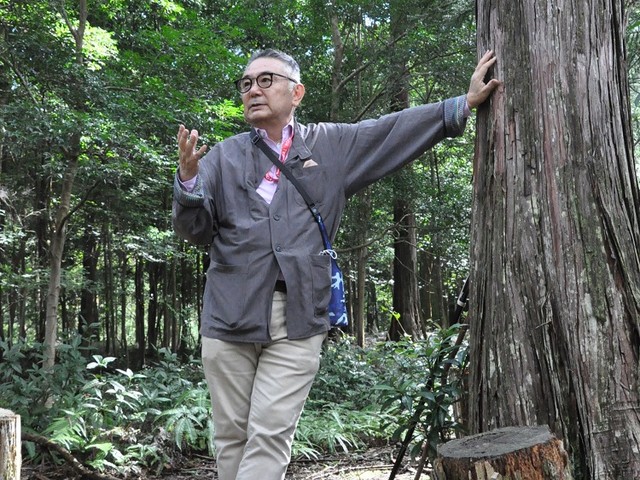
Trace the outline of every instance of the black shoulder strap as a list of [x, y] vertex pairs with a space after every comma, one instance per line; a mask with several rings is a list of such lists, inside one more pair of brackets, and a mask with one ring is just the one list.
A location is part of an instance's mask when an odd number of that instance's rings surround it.
[[265, 155], [271, 160], [273, 164], [281, 170], [302, 196], [316, 221], [322, 221], [320, 214], [313, 201], [308, 193], [286, 165], [282, 162], [280, 160], [276, 154], [264, 141], [254, 128], [252, 128], [250, 134], [252, 143], [260, 148]]

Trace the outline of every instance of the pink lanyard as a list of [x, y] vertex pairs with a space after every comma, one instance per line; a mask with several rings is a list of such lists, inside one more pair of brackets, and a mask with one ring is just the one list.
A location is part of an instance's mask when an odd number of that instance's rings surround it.
[[[292, 135], [284, 141], [281, 148], [280, 157], [280, 161], [285, 164], [293, 139], [293, 135]], [[280, 169], [274, 166], [265, 174], [264, 179], [269, 182], [274, 183], [278, 182], [280, 177], [281, 173]]]

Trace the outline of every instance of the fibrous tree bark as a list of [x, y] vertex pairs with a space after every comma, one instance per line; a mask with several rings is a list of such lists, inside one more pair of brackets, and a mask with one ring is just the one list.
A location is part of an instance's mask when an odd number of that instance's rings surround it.
[[625, 16], [622, 0], [548, 1], [477, 0], [479, 53], [492, 48], [499, 59], [492, 74], [505, 84], [479, 112], [475, 167], [471, 262], [470, 431], [479, 432], [502, 426], [546, 424], [564, 441], [576, 468], [576, 477], [597, 480], [640, 478], [640, 385], [638, 375], [640, 340], [640, 198], [633, 157], [624, 39]]
[[0, 408], [0, 479], [20, 480], [21, 471], [21, 421], [19, 416], [8, 410]]

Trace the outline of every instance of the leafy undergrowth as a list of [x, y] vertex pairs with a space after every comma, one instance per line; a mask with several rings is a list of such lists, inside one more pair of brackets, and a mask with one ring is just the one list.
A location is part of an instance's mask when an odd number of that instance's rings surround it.
[[[0, 365], [0, 405], [22, 415], [23, 431], [42, 435], [70, 452], [83, 463], [96, 471], [122, 478], [158, 478], [179, 479], [182, 473], [215, 471], [213, 433], [208, 392], [197, 359], [180, 362], [174, 354], [163, 349], [157, 362], [137, 372], [113, 367], [117, 360], [83, 351], [77, 338], [59, 348], [59, 359], [53, 372], [42, 371], [40, 346], [1, 343], [4, 358]], [[465, 349], [453, 345], [460, 329], [457, 325], [446, 330], [436, 329], [425, 341], [382, 343], [366, 349], [357, 348], [348, 337], [327, 344], [323, 351], [321, 368], [300, 421], [293, 447], [292, 476], [306, 468], [317, 469], [312, 477], [310, 472], [287, 478], [378, 478], [352, 476], [362, 472], [362, 458], [369, 452], [384, 448], [386, 459], [367, 473], [387, 470], [380, 478], [388, 478], [393, 451], [403, 439], [408, 429], [415, 427], [406, 464], [414, 463], [426, 439], [430, 451], [453, 434], [459, 427], [453, 416], [452, 405], [461, 398], [459, 374], [464, 369]], [[67, 469], [59, 455], [32, 442], [24, 442], [25, 479], [49, 470], [46, 478], [54, 480], [56, 472]]]

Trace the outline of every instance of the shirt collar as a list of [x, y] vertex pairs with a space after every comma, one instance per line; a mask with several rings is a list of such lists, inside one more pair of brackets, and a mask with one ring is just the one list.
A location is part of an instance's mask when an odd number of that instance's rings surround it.
[[265, 129], [256, 128], [256, 130], [261, 137], [269, 144], [270, 143], [275, 146], [275, 145], [279, 145], [285, 142], [289, 138], [293, 135], [294, 127], [294, 118], [292, 117], [290, 121], [286, 124], [282, 130], [281, 142], [278, 144], [269, 137]]

